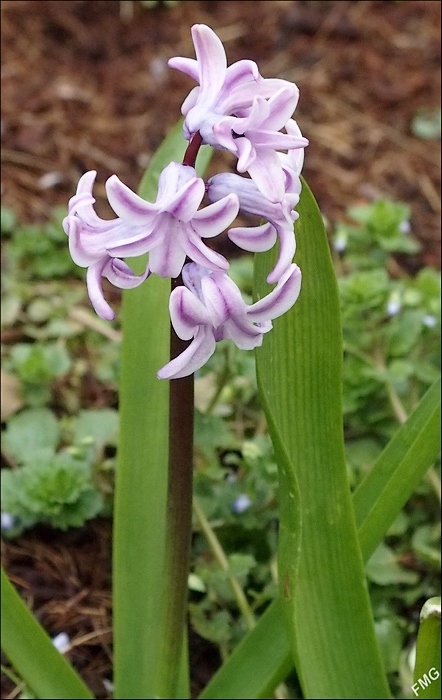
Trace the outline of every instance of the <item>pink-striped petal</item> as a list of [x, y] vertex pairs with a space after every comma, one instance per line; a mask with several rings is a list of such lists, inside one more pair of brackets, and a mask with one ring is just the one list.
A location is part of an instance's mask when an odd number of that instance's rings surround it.
[[205, 185], [202, 178], [194, 178], [181, 187], [171, 203], [167, 205], [167, 211], [180, 221], [187, 222], [194, 217], [204, 196], [205, 190]]
[[292, 264], [281, 277], [275, 289], [263, 298], [249, 307], [247, 314], [249, 319], [256, 322], [260, 322], [279, 317], [291, 308], [294, 304], [299, 296], [301, 285], [301, 270], [296, 264]]
[[131, 289], [136, 287], [145, 281], [150, 274], [149, 266], [147, 266], [144, 273], [136, 276], [129, 266], [123, 261], [117, 258], [114, 259], [110, 259], [103, 268], [102, 275], [104, 276], [115, 286], [122, 289]]
[[219, 234], [231, 224], [238, 214], [239, 210], [239, 201], [237, 195], [232, 193], [196, 212], [192, 220], [192, 227], [199, 236], [206, 238], [210, 238]]
[[222, 255], [209, 248], [202, 242], [200, 237], [194, 232], [191, 225], [187, 225], [186, 230], [180, 234], [180, 242], [187, 256], [196, 263], [209, 269], [217, 271], [219, 270], [226, 271], [229, 267], [229, 263]]
[[104, 298], [102, 287], [102, 274], [106, 261], [101, 260], [89, 266], [86, 276], [87, 288], [90, 300], [97, 315], [106, 320], [110, 321], [114, 319], [115, 315], [112, 309]]
[[197, 24], [192, 27], [191, 31], [199, 70], [199, 82], [201, 87], [200, 98], [201, 102], [209, 104], [214, 102], [225, 80], [227, 65], [225, 50], [221, 41], [214, 31], [204, 24]]
[[199, 325], [211, 325], [209, 313], [203, 303], [188, 289], [184, 286], [179, 286], [174, 289], [171, 294], [169, 304], [169, 308], [172, 324], [179, 338], [187, 340], [191, 339], [195, 334]]
[[177, 379], [192, 374], [203, 366], [211, 356], [215, 350], [216, 344], [212, 331], [206, 326], [201, 326], [198, 330], [191, 344], [177, 357], [172, 360], [157, 372], [158, 379]]
[[162, 239], [160, 243], [150, 250], [149, 255], [149, 266], [152, 272], [164, 278], [174, 278], [178, 277], [184, 264], [186, 255], [184, 251], [173, 236], [167, 235]]
[[280, 161], [276, 152], [270, 149], [268, 150], [261, 150], [253, 161], [248, 167], [249, 174], [262, 194], [273, 203], [278, 203], [282, 202], [285, 193], [284, 184], [284, 175]]
[[122, 182], [119, 179], [116, 175], [112, 175], [106, 182], [106, 191], [109, 203], [116, 214], [125, 221], [133, 225], [145, 225], [150, 223], [158, 213], [158, 208], [157, 204], [153, 204], [141, 198]]
[[277, 236], [275, 227], [271, 223], [266, 223], [262, 225], [254, 227], [239, 227], [233, 228], [228, 231], [228, 237], [234, 244], [243, 249], [252, 252], [263, 252], [269, 250], [276, 242]]

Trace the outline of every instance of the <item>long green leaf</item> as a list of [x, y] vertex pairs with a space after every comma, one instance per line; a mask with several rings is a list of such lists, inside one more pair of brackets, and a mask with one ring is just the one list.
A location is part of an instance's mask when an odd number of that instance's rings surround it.
[[[295, 306], [275, 322], [273, 331], [266, 335], [262, 347], [257, 350], [257, 370], [261, 397], [272, 437], [276, 425], [277, 441], [283, 443], [289, 456], [291, 473], [287, 475], [285, 462], [280, 469], [280, 546], [279, 557], [280, 587], [290, 625], [289, 636], [304, 696], [314, 698], [386, 698], [389, 692], [376, 639], [347, 477], [344, 454], [341, 400], [342, 382], [342, 343], [339, 300], [335, 276], [322, 218], [311, 192], [304, 182], [296, 231], [298, 244], [297, 261], [303, 271], [303, 283], [300, 298]], [[302, 523], [299, 567], [293, 566], [298, 556], [298, 534], [292, 531], [292, 522], [286, 518], [296, 503], [296, 494], [290, 483], [297, 480]], [[271, 254], [258, 255], [255, 269], [258, 297], [269, 291], [264, 281], [272, 263]]]
[[2, 569], [1, 574], [2, 595], [1, 600], [1, 626], [2, 648], [10, 661], [36, 697], [43, 699], [81, 699], [94, 697], [70, 664], [54, 646], [50, 638], [20, 597]]
[[[421, 400], [417, 407], [384, 450], [353, 495], [359, 537], [363, 558], [366, 562], [414, 490], [416, 485], [436, 458], [440, 450], [440, 435], [435, 439], [434, 425], [438, 426], [440, 417], [440, 379], [438, 379]], [[286, 677], [288, 667], [292, 665], [290, 647], [280, 601], [276, 599], [268, 608], [253, 630], [247, 634], [227, 661], [214, 676], [201, 694], [202, 698], [237, 698], [244, 687], [250, 688], [250, 698], [266, 698], [271, 690]], [[271, 639], [276, 642], [266, 646], [266, 636], [271, 629]], [[376, 538], [369, 534], [376, 533]]]
[[[157, 656], [159, 648], [161, 600], [167, 593], [167, 582], [162, 581], [168, 463], [168, 382], [157, 379], [156, 373], [169, 359], [170, 322], [168, 308], [171, 281], [152, 276], [140, 287], [123, 293], [122, 322], [123, 337], [120, 394], [120, 436], [115, 490], [113, 580], [114, 674], [115, 698], [147, 698], [156, 696], [158, 669], [161, 665]], [[140, 196], [155, 201], [159, 173], [172, 160], [181, 162], [187, 145], [182, 135], [181, 124], [177, 124], [155, 154], [139, 188]], [[143, 269], [145, 261], [139, 259], [130, 263], [137, 272]], [[210, 156], [210, 149], [202, 153], [200, 168], [204, 168]]]
[[[438, 425], [440, 414], [440, 379], [438, 379], [421, 400], [415, 410], [387, 446], [353, 495], [359, 537], [363, 558], [366, 562], [414, 490], [416, 485], [436, 458], [440, 450], [440, 434], [435, 440], [434, 425]], [[250, 688], [250, 698], [265, 698], [272, 689], [286, 677], [288, 665], [292, 666], [290, 647], [282, 612], [281, 602], [278, 598], [268, 608], [253, 630], [247, 634], [227, 661], [214, 676], [201, 694], [202, 698], [237, 698], [243, 687]], [[264, 646], [270, 628], [273, 644]], [[377, 539], [370, 536], [371, 531], [377, 533]], [[395, 491], [401, 494], [400, 499], [395, 496]], [[236, 669], [243, 669], [240, 675]], [[273, 687], [271, 678], [275, 679]]]
[[357, 523], [359, 527], [359, 540], [364, 557], [371, 555], [398, 513], [403, 507], [431, 464], [437, 457], [440, 451], [440, 396], [441, 382], [439, 378], [426, 393], [415, 411], [386, 447], [371, 470], [367, 474], [353, 494], [353, 501]]

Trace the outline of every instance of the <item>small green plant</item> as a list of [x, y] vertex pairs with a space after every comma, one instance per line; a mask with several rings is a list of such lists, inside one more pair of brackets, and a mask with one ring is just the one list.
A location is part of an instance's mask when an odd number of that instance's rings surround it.
[[40, 522], [62, 530], [81, 526], [88, 520], [104, 512], [105, 500], [103, 490], [99, 488], [98, 472], [95, 468], [98, 455], [106, 444], [114, 441], [117, 428], [117, 413], [111, 410], [82, 412], [72, 423], [70, 431], [73, 441], [71, 446], [59, 447], [63, 439], [63, 431], [60, 422], [48, 408], [26, 409], [9, 420], [7, 428], [2, 435], [4, 450], [12, 466], [2, 469], [1, 490], [1, 502], [5, 535], [12, 537]]

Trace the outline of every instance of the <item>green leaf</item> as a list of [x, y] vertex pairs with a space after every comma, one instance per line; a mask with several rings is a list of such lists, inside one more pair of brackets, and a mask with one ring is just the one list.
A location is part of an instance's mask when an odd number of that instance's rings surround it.
[[420, 698], [441, 698], [441, 668], [440, 664], [441, 652], [441, 597], [435, 597], [426, 601], [421, 611], [420, 618], [420, 625], [416, 649], [416, 660], [414, 676], [413, 692]]
[[286, 630], [282, 600], [278, 598], [262, 615], [256, 627], [247, 635], [243, 639], [233, 653], [213, 677], [199, 696], [202, 699], [227, 699], [270, 698], [276, 686], [283, 682], [293, 667]]
[[[364, 562], [369, 558], [436, 457], [439, 449], [439, 439], [436, 430], [440, 424], [440, 378], [434, 386], [430, 388], [406, 422], [398, 431], [376, 461], [367, 475], [353, 495], [359, 539]], [[285, 677], [293, 665], [281, 600], [277, 598], [267, 609], [251, 632], [247, 634], [226, 662], [214, 676], [201, 694], [201, 698], [235, 698], [247, 697], [266, 698]], [[270, 637], [273, 644], [267, 644]]]
[[55, 416], [49, 409], [43, 408], [25, 410], [11, 418], [8, 423], [7, 428], [2, 434], [3, 447], [18, 463], [23, 464], [33, 461], [37, 455], [43, 451], [45, 455], [54, 454], [60, 437], [60, 430], [58, 422]]
[[30, 612], [10, 582], [2, 568], [1, 628], [2, 648], [13, 665], [37, 698], [45, 700], [53, 700], [93, 698], [92, 694], [65, 658], [55, 648], [50, 638], [34, 616]]
[[[122, 325], [122, 360], [120, 390], [120, 434], [116, 475], [114, 517], [114, 565], [113, 572], [114, 618], [114, 671], [115, 697], [128, 698], [156, 697], [159, 677], [164, 671], [159, 653], [161, 614], [160, 602], [167, 593], [167, 584], [162, 580], [168, 462], [168, 382], [157, 379], [156, 372], [169, 360], [169, 334], [170, 324], [168, 308], [170, 281], [153, 275], [141, 287], [123, 292]], [[170, 161], [182, 161], [186, 147], [180, 122], [160, 146], [141, 182], [138, 194], [151, 201], [156, 200], [158, 175]], [[138, 259], [131, 265], [138, 271], [144, 270], [145, 260]], [[210, 154], [205, 148], [200, 160], [203, 168]]]
[[118, 410], [108, 408], [106, 409], [92, 409], [80, 411], [74, 423], [73, 440], [77, 443], [91, 438], [97, 451], [101, 450], [108, 444], [114, 445], [118, 434], [119, 420]]
[[[298, 210], [300, 215], [295, 228], [297, 240], [297, 261], [304, 273], [300, 299], [289, 312], [275, 321], [273, 331], [266, 335], [262, 347], [256, 350], [259, 387], [272, 438], [286, 450], [286, 458], [280, 462], [280, 535], [279, 566], [280, 588], [289, 622], [289, 636], [299, 678], [306, 697], [385, 698], [389, 693], [376, 639], [362, 560], [358, 543], [344, 456], [341, 400], [342, 378], [342, 341], [338, 292], [323, 221], [313, 196], [304, 181]], [[272, 254], [256, 255], [256, 281], [258, 297], [267, 292], [264, 280], [272, 262]], [[301, 531], [293, 515], [300, 508]], [[299, 555], [299, 566], [292, 564]], [[298, 483], [299, 497], [293, 487]]]
[[388, 444], [353, 494], [353, 501], [356, 519], [359, 529], [359, 540], [364, 559], [368, 559], [428, 469], [436, 458], [440, 450], [440, 377], [423, 397], [415, 410]]
[[412, 585], [418, 583], [419, 577], [417, 572], [404, 569], [399, 563], [397, 557], [392, 549], [381, 542], [367, 563], [366, 568], [367, 576], [370, 580], [379, 585], [402, 584]]

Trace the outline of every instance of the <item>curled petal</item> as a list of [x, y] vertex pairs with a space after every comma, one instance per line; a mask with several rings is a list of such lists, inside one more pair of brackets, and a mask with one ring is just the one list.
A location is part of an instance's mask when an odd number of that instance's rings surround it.
[[196, 212], [192, 220], [192, 226], [198, 235], [205, 238], [212, 237], [219, 234], [229, 226], [237, 216], [239, 209], [239, 200], [237, 195], [233, 193], [213, 203]]
[[249, 170], [250, 172], [250, 166], [256, 158], [256, 151], [252, 142], [252, 141], [245, 137], [241, 137], [235, 140], [236, 152], [238, 160], [237, 163], [237, 172], [243, 173]]
[[261, 124], [261, 128], [279, 131], [287, 122], [291, 117], [296, 108], [299, 96], [299, 91], [296, 85], [292, 83], [287, 83], [287, 85], [273, 94], [268, 101], [269, 115], [265, 122]]
[[260, 322], [279, 317], [291, 308], [296, 301], [299, 295], [301, 284], [301, 269], [293, 262], [281, 277], [275, 289], [263, 298], [249, 307], [247, 314], [248, 318], [255, 322]]
[[198, 62], [196, 59], [187, 58], [183, 57], [173, 57], [168, 60], [168, 67], [181, 71], [196, 81], [198, 81], [199, 77]]
[[233, 228], [228, 231], [228, 236], [230, 240], [242, 249], [252, 252], [263, 252], [269, 250], [276, 242], [277, 236], [275, 227], [271, 223], [266, 223], [262, 225], [254, 227], [239, 227]]
[[205, 190], [205, 186], [204, 181], [200, 178], [194, 178], [181, 187], [173, 202], [163, 208], [180, 221], [187, 222], [193, 218], [204, 196]]
[[227, 321], [224, 326], [224, 337], [229, 337], [236, 344], [239, 349], [246, 350], [250, 350], [255, 348], [261, 346], [263, 338], [263, 333], [271, 329], [271, 324], [269, 321], [264, 328], [256, 326], [246, 319], [240, 319], [232, 318]]
[[270, 284], [275, 284], [291, 264], [296, 251], [296, 239], [294, 233], [293, 226], [290, 222], [285, 225], [278, 225], [276, 228], [279, 240], [279, 251], [276, 265], [267, 277], [267, 282]]
[[113, 285], [122, 289], [131, 289], [136, 287], [146, 280], [150, 273], [149, 267], [147, 266], [144, 273], [140, 275], [135, 275], [129, 266], [123, 261], [117, 258], [111, 258], [104, 267], [102, 273]]
[[119, 179], [116, 175], [112, 175], [106, 182], [106, 191], [109, 203], [116, 214], [124, 220], [133, 225], [149, 224], [158, 213], [158, 206], [147, 201], [141, 198], [122, 182]]
[[151, 227], [146, 227], [146, 229], [130, 237], [112, 242], [106, 243], [106, 253], [113, 257], [135, 257], [145, 254], [162, 240], [162, 229], [163, 223], [159, 220], [154, 229]]
[[226, 271], [229, 267], [229, 262], [220, 254], [206, 246], [201, 240], [201, 238], [197, 235], [193, 229], [193, 222], [187, 226], [186, 231], [182, 238], [182, 245], [188, 257], [192, 259], [196, 263], [205, 267], [211, 270], [219, 270]]
[[213, 332], [206, 326], [200, 326], [193, 340], [187, 348], [177, 357], [173, 359], [157, 372], [158, 379], [176, 379], [190, 375], [202, 367], [212, 355], [215, 350], [216, 344]]
[[171, 321], [178, 336], [183, 340], [190, 340], [195, 334], [199, 325], [203, 324], [210, 325], [210, 316], [204, 304], [190, 290], [183, 286], [179, 286], [173, 290], [170, 297], [169, 306]]
[[[256, 90], [258, 82], [261, 78], [257, 64], [253, 61], [246, 59], [235, 62], [227, 68], [223, 88], [223, 95], [225, 95], [225, 102], [218, 105], [222, 113], [233, 112], [234, 107], [249, 106], [253, 98], [257, 94]], [[248, 94], [245, 97], [245, 104], [243, 101], [245, 96], [241, 97], [241, 92], [246, 89], [250, 85], [254, 91], [251, 98]], [[230, 97], [235, 91], [240, 99], [239, 103], [234, 100], [230, 106], [226, 104]]]
[[234, 317], [238, 318], [246, 316], [247, 307], [236, 284], [224, 273], [221, 272], [206, 276], [201, 279], [201, 286], [203, 298], [215, 328], [226, 322], [228, 318]]
[[114, 319], [115, 315], [109, 304], [105, 301], [102, 289], [102, 273], [106, 263], [107, 262], [101, 260], [93, 264], [88, 267], [86, 278], [88, 293], [90, 300], [97, 315], [106, 320], [110, 321]]

